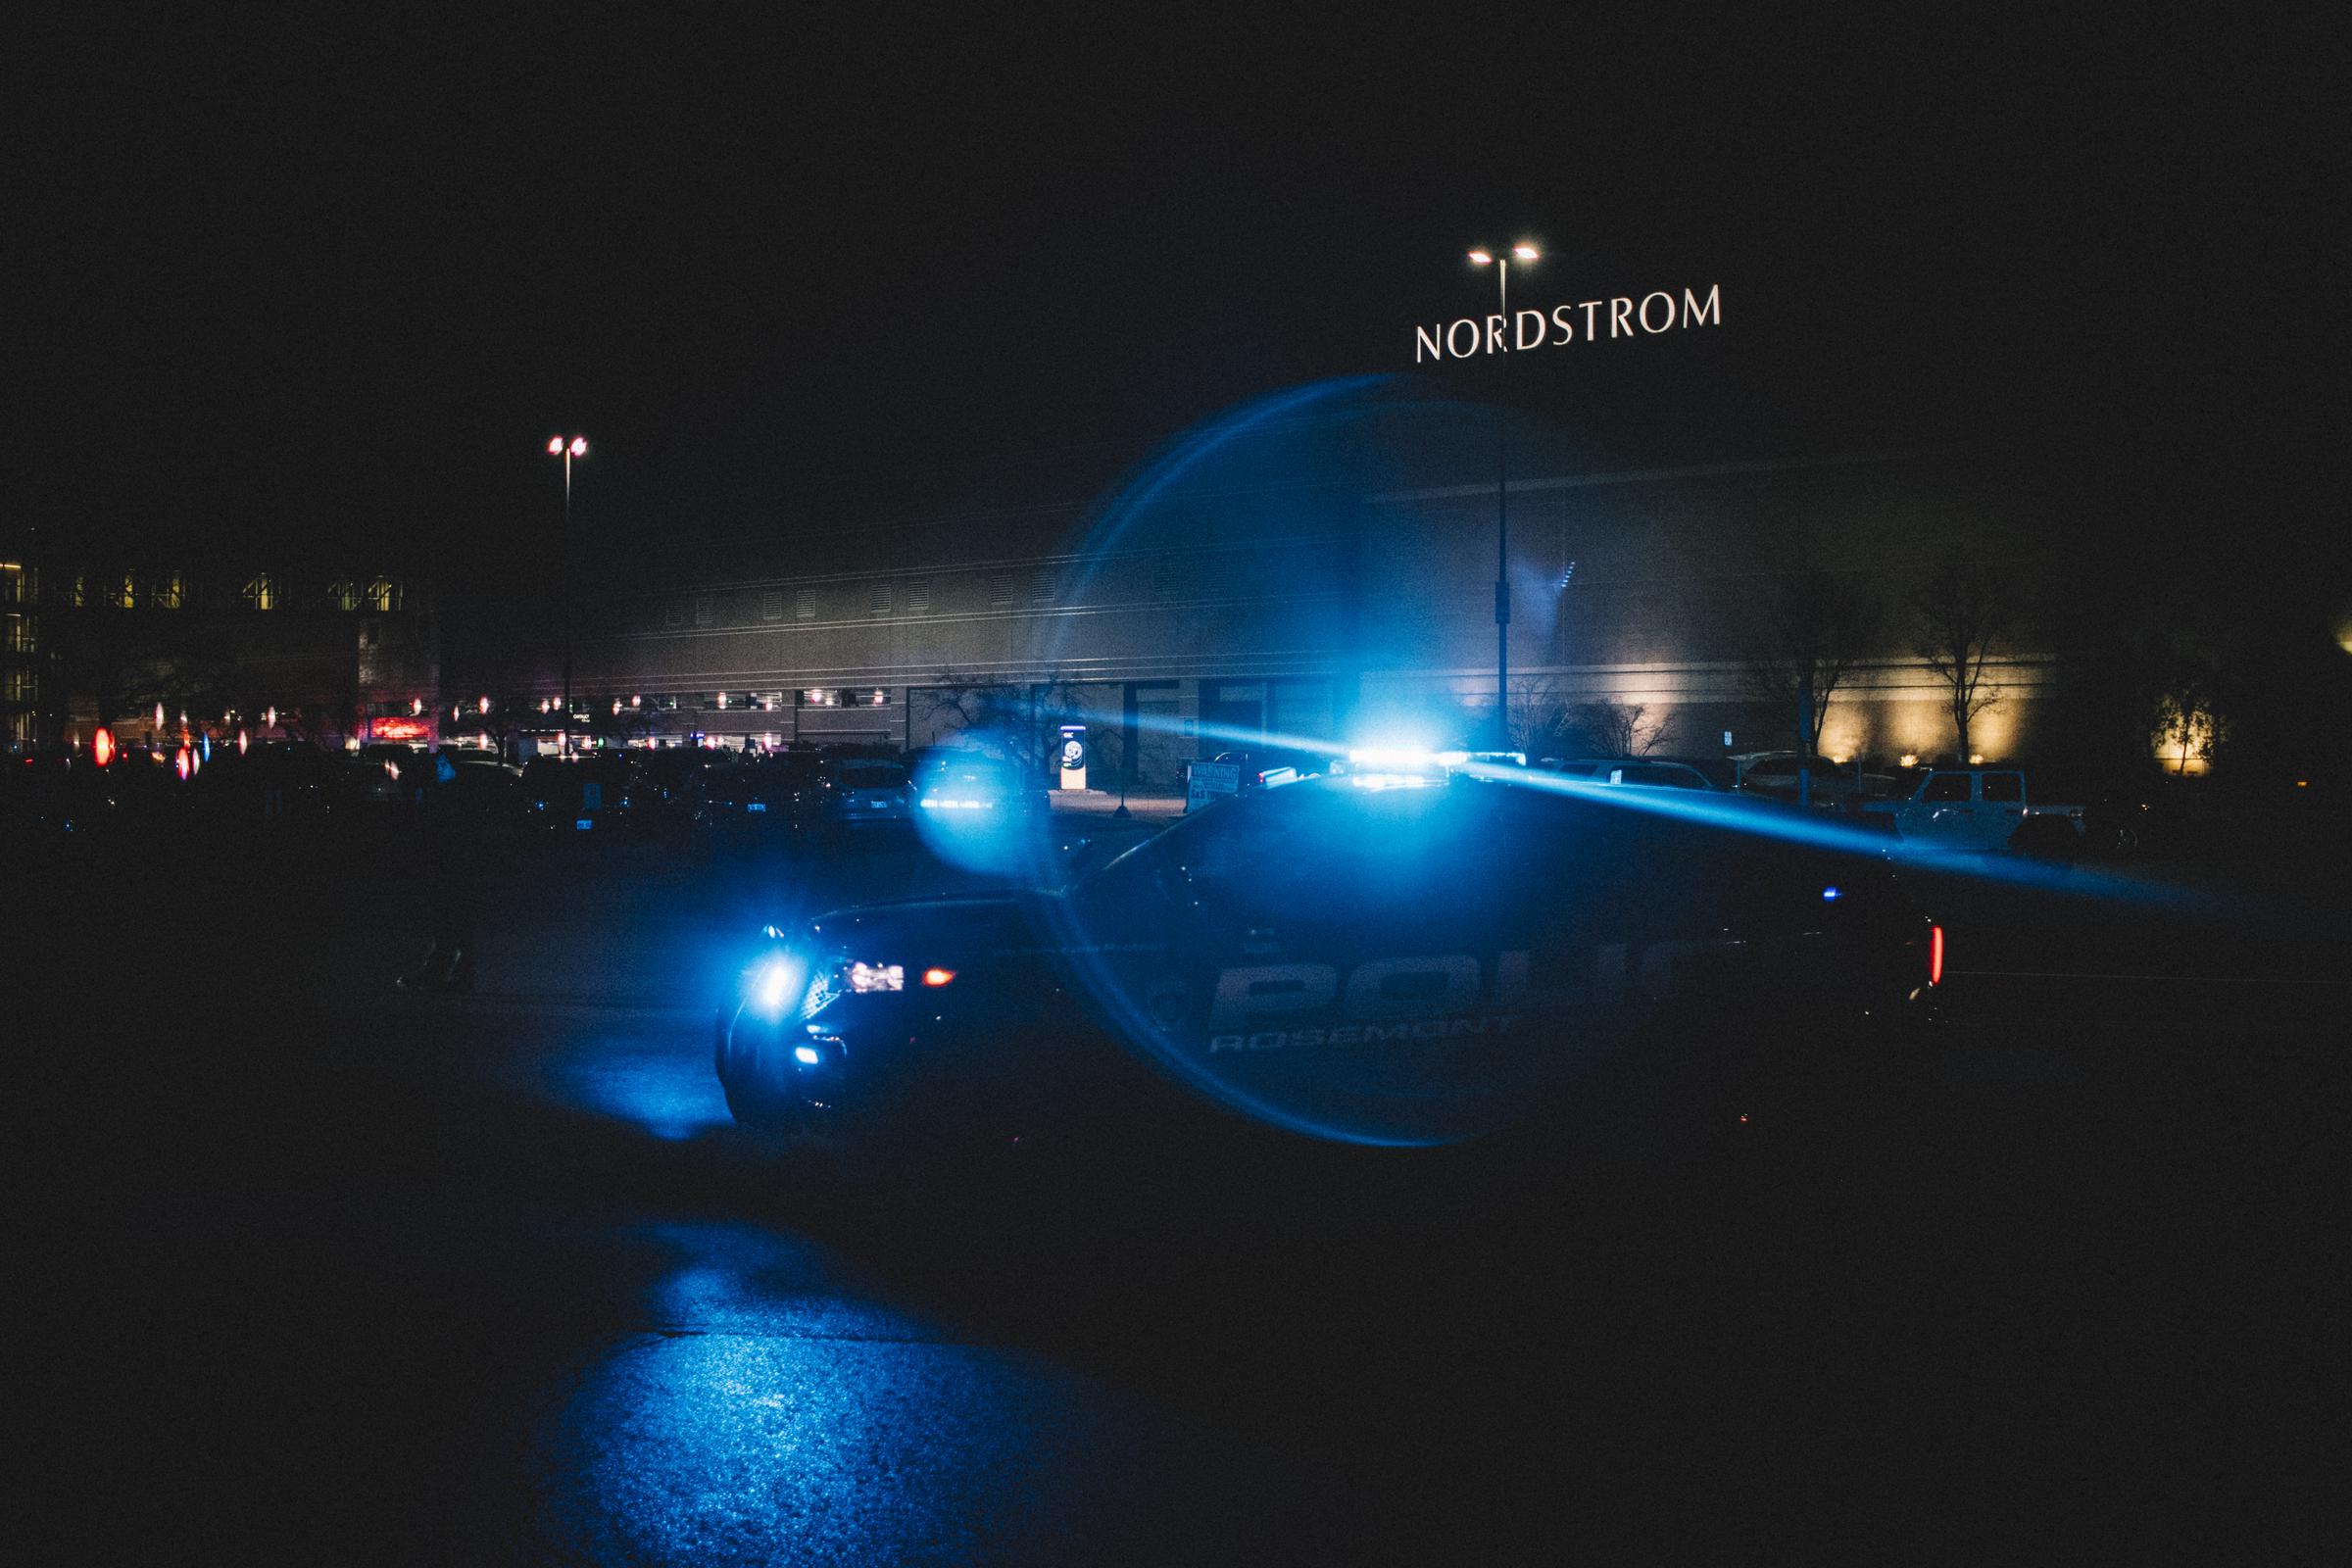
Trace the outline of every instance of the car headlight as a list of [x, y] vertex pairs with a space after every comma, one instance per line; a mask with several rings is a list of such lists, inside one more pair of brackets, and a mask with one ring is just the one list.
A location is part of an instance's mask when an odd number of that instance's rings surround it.
[[802, 965], [788, 955], [776, 955], [755, 971], [751, 987], [752, 999], [758, 1006], [771, 1016], [780, 1016], [786, 1007], [802, 1000], [801, 988], [805, 977]]

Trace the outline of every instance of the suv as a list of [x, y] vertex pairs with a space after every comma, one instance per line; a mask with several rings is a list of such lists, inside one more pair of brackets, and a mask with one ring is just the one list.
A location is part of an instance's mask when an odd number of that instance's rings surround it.
[[885, 825], [905, 826], [911, 816], [908, 769], [895, 760], [851, 754], [824, 760], [813, 789], [804, 795], [804, 824], [837, 830]]
[[602, 753], [568, 759], [539, 758], [526, 764], [518, 790], [524, 822], [554, 833], [612, 837], [631, 827], [632, 787], [635, 783], [635, 768], [625, 754]]

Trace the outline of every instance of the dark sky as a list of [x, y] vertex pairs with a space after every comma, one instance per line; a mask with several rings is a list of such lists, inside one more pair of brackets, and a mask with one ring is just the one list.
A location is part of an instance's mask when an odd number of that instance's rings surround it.
[[1411, 326], [1486, 309], [1490, 282], [1461, 264], [1467, 242], [1534, 236], [1548, 250], [1526, 302], [1721, 283], [1723, 331], [1525, 361], [1512, 395], [1618, 449], [1688, 459], [1958, 436], [2079, 453], [2185, 518], [2184, 451], [2267, 485], [2266, 516], [2332, 491], [2315, 455], [2341, 443], [2344, 166], [2332, 75], [2320, 38], [1728, 35], [1655, 15], [1470, 34], [1466, 17], [1429, 12], [1385, 36], [1226, 21], [1164, 36], [1137, 26], [938, 34], [910, 16], [858, 30], [805, 7], [697, 13], [581, 7], [455, 24], [462, 12], [368, 8], [365, 19], [225, 34], [211, 16], [92, 22], [74, 8], [21, 25], [12, 164], [32, 178], [10, 247], [14, 361], [29, 412], [13, 436], [17, 519], [62, 530], [259, 550], [388, 550], [446, 576], [500, 549], [530, 551], [558, 494], [547, 435], [584, 429], [597, 448], [580, 479], [602, 538], [796, 526], [849, 512], [956, 501], [975, 461], [1009, 451], [1062, 453], [1079, 472], [1241, 400], [1328, 375], [1411, 369]]

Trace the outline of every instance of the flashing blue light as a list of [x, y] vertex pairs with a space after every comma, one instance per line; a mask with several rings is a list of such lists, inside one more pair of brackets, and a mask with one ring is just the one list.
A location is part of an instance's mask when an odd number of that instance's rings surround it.
[[1840, 897], [1840, 889], [1834, 885], [1823, 888], [1822, 897], [1825, 902], [1833, 902]]
[[812, 1066], [820, 1064], [821, 1056], [818, 1051], [808, 1046], [799, 1046], [794, 1049], [794, 1058], [800, 1063]]
[[762, 1008], [772, 1015], [780, 1013], [789, 1001], [793, 1000], [793, 989], [800, 977], [799, 966], [788, 957], [778, 956], [770, 960], [760, 972], [757, 984], [757, 999]]

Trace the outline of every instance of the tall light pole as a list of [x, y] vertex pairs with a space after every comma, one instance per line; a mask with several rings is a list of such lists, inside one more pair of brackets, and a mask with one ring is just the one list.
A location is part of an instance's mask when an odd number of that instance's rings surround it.
[[[1497, 573], [1494, 588], [1497, 686], [1496, 727], [1499, 749], [1509, 748], [1508, 694], [1508, 641], [1510, 617], [1510, 599], [1507, 557], [1507, 409], [1498, 396], [1496, 434], [1497, 467]], [[1540, 252], [1531, 244], [1521, 243], [1511, 247], [1507, 258], [1481, 246], [1466, 253], [1474, 267], [1495, 267], [1498, 285], [1498, 317], [1503, 336], [1496, 341], [1498, 355], [1508, 356], [1510, 319], [1507, 303], [1508, 270], [1512, 259], [1528, 265], [1540, 259]], [[1497, 360], [1499, 377], [1508, 358]]]
[[569, 751], [568, 732], [572, 711], [572, 586], [570, 576], [570, 557], [572, 463], [588, 454], [588, 443], [582, 434], [567, 438], [558, 435], [551, 438], [546, 448], [549, 455], [561, 457], [564, 465], [564, 523], [560, 552], [563, 566], [560, 590], [563, 596], [563, 655], [562, 681], [565, 739], [563, 748]]

